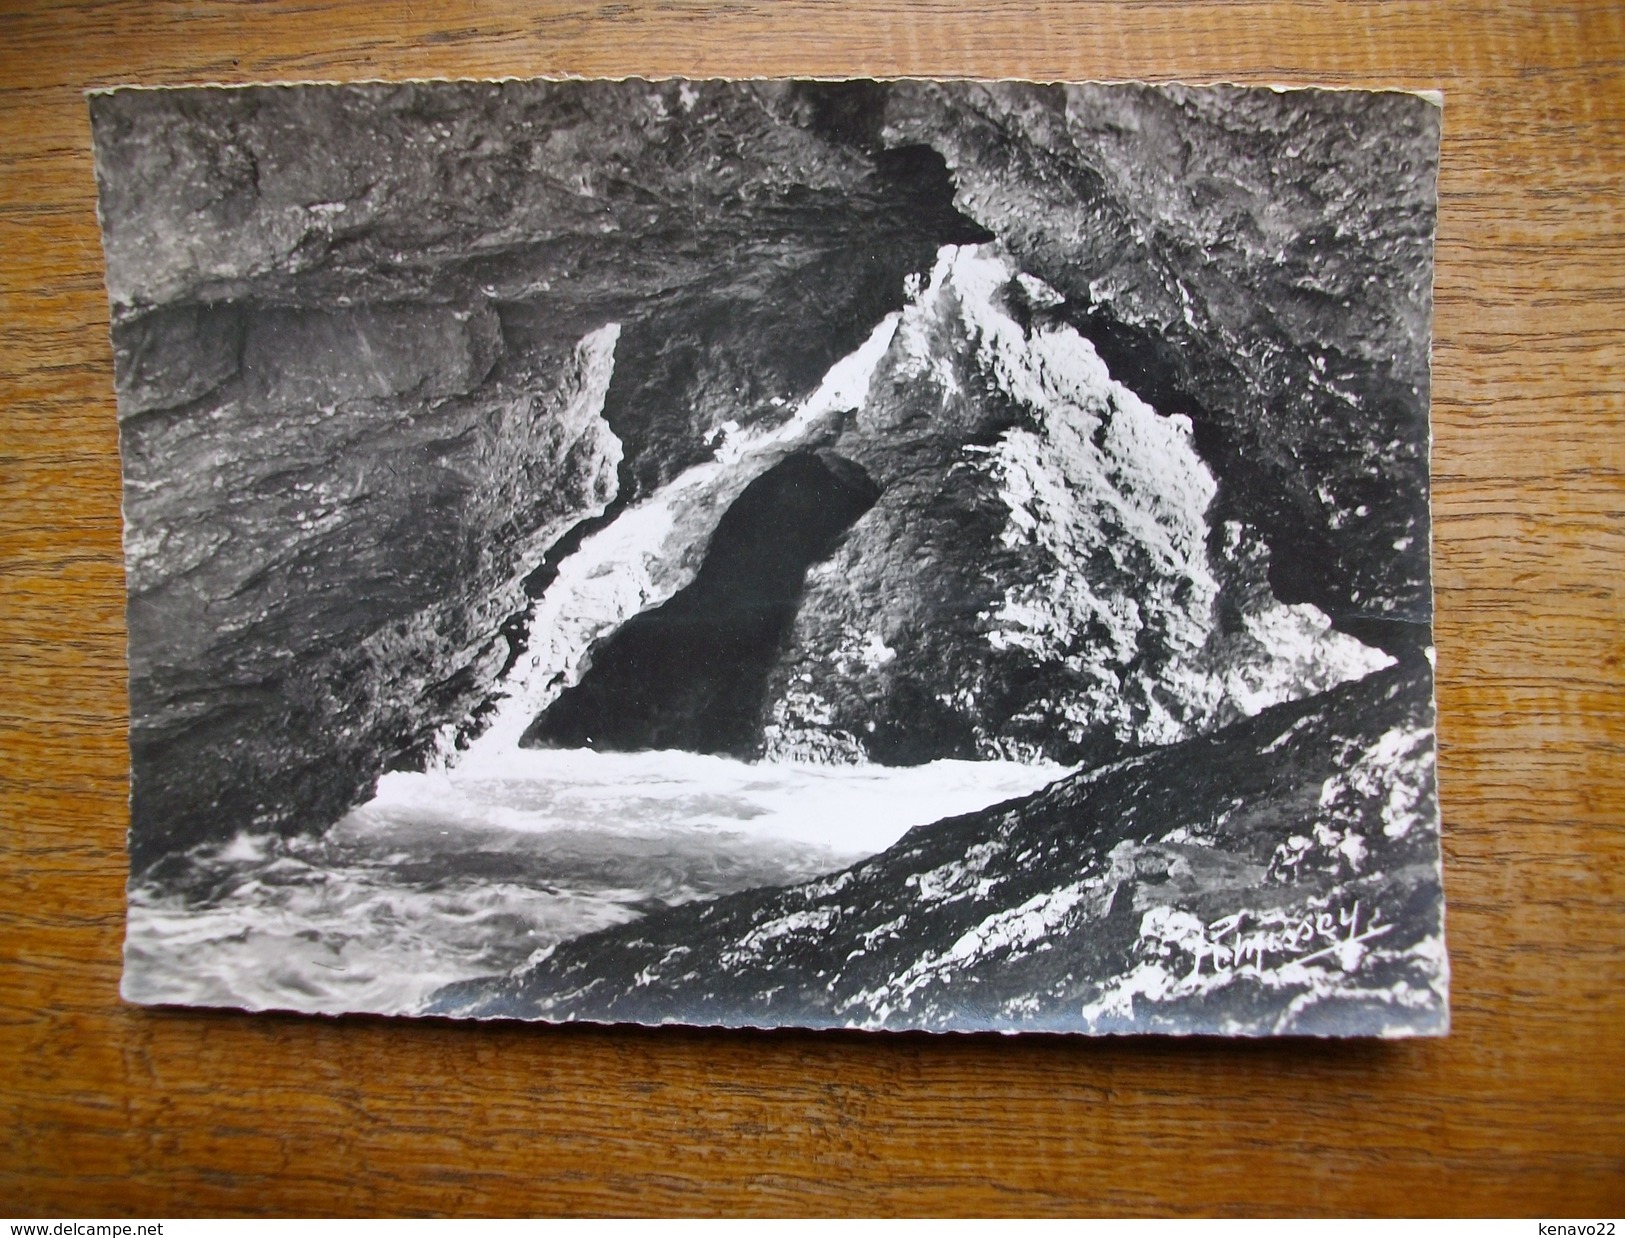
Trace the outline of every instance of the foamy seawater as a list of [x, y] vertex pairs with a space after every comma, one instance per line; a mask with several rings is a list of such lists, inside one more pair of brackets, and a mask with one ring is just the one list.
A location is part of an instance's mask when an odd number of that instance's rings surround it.
[[913, 768], [758, 764], [679, 752], [508, 751], [496, 756], [475, 756], [448, 772], [386, 774], [372, 799], [315, 839], [241, 835], [229, 844], [199, 847], [130, 887], [123, 992], [132, 1001], [324, 1012], [414, 1013], [445, 983], [508, 972], [563, 940], [637, 918], [650, 909], [762, 886], [789, 884], [840, 868], [889, 846], [911, 828], [1033, 792], [1068, 772], [1053, 764], [941, 761]]

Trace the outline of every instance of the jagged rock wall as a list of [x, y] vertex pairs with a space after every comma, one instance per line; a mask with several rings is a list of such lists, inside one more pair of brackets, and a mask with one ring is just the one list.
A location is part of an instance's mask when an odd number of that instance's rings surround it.
[[1366, 674], [1389, 659], [1332, 630], [1318, 610], [1279, 604], [1264, 578], [1268, 554], [1250, 525], [1208, 523], [1217, 482], [1194, 448], [1188, 418], [1162, 416], [1113, 379], [1093, 348], [1058, 312], [1060, 295], [1018, 269], [998, 246], [948, 247], [900, 323], [855, 416], [847, 420], [835, 448], [866, 468], [883, 495], [831, 558], [814, 569], [764, 708], [763, 751], [776, 757], [912, 763], [944, 757], [1101, 761], [1130, 748], [1172, 743], [1265, 707]]
[[[523, 576], [552, 540], [614, 497], [621, 449], [600, 415], [613, 361], [615, 329], [603, 328], [560, 357], [535, 359], [536, 369], [482, 383], [490, 363], [462, 368], [492, 336], [454, 315], [370, 313], [355, 315], [257, 320], [247, 333], [241, 371], [204, 399], [127, 418], [123, 424], [132, 737], [132, 851], [139, 863], [177, 844], [249, 830], [320, 829], [366, 795], [386, 763], [423, 751], [426, 721], [463, 714], [480, 700], [508, 657], [497, 630], [526, 603]], [[323, 376], [305, 360], [320, 335], [339, 336]], [[429, 383], [444, 391], [433, 406], [400, 394]], [[469, 390], [454, 392], [460, 367]]]
[[1308, 700], [1277, 706], [1217, 732], [1076, 775], [1021, 801], [914, 829], [891, 848], [841, 873], [785, 889], [755, 890], [652, 914], [634, 923], [569, 941], [514, 975], [450, 986], [429, 1007], [439, 1014], [616, 1022], [1133, 1032], [1378, 1035], [1443, 1033], [1447, 1025], [1431, 706], [1425, 663], [1397, 665]]
[[1414, 94], [1127, 85], [953, 85], [898, 83], [885, 99], [884, 141], [929, 144], [947, 158], [962, 211], [997, 234], [1022, 268], [1062, 293], [1068, 318], [1095, 342], [1113, 375], [1161, 412], [1191, 417], [1198, 447], [1221, 481], [1216, 523], [1235, 516], [1260, 530], [1271, 552], [1270, 579], [1282, 602], [1312, 602], [1344, 629], [1409, 653], [1430, 640], [1428, 453], [1429, 333], [1440, 109]]
[[550, 544], [582, 517], [642, 498], [713, 451], [718, 426], [778, 420], [903, 297], [902, 283], [946, 242], [987, 236], [956, 213], [940, 158], [925, 150], [859, 150], [842, 141], [831, 89], [794, 84], [632, 83], [485, 83], [112, 93], [91, 99], [125, 466], [132, 718], [132, 854], [138, 867], [177, 847], [246, 830], [320, 830], [355, 803], [390, 763], [411, 763], [477, 711], [514, 652], [503, 629], [527, 604], [521, 586]]
[[606, 416], [626, 445], [631, 496], [640, 497], [705, 456], [712, 430], [729, 419], [747, 424], [811, 389], [834, 359], [856, 347], [885, 313], [901, 304], [903, 277], [928, 266], [939, 244], [989, 237], [950, 206], [953, 190], [940, 156], [918, 145], [852, 145], [839, 118], [841, 87], [808, 83], [630, 82], [426, 83], [319, 88], [259, 87], [221, 92], [123, 91], [92, 97], [108, 281], [117, 326], [156, 307], [432, 305], [496, 311], [510, 356], [571, 342], [610, 320], [624, 324]]

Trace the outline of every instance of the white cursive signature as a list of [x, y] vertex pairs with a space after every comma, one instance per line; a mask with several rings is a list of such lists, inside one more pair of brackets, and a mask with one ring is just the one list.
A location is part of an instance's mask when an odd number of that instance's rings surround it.
[[1217, 976], [1248, 968], [1260, 971], [1287, 963], [1303, 964], [1332, 957], [1345, 972], [1356, 969], [1364, 956], [1366, 942], [1390, 932], [1394, 925], [1381, 923], [1376, 912], [1362, 918], [1358, 900], [1349, 907], [1299, 914], [1277, 911], [1259, 913], [1245, 910], [1210, 922], [1200, 934], [1194, 934], [1179, 942], [1194, 954], [1193, 978], [1201, 973], [1205, 961]]

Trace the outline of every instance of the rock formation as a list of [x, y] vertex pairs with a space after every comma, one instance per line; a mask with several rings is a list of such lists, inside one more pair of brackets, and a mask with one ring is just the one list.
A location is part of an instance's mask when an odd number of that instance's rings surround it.
[[758, 743], [760, 711], [770, 671], [799, 609], [807, 567], [825, 558], [851, 523], [874, 503], [879, 491], [864, 471], [838, 455], [797, 452], [752, 481], [724, 515], [708, 543], [706, 556], [693, 582], [665, 604], [638, 614], [597, 647], [587, 678], [571, 688], [522, 736], [523, 743], [607, 750], [672, 749], [751, 756]]
[[915, 302], [906, 309], [856, 414], [846, 420], [834, 446], [873, 476], [882, 493], [830, 559], [815, 568], [764, 708], [763, 749], [769, 756], [911, 763], [938, 758], [1045, 757], [1068, 763], [1107, 760], [1127, 749], [1168, 743], [1374, 670], [1389, 659], [1340, 633], [1314, 607], [1281, 605], [1265, 580], [1269, 551], [1241, 520], [1209, 524], [1218, 482], [1196, 450], [1188, 418], [1162, 416], [1112, 377], [1093, 346], [1065, 319], [1057, 292], [1018, 269], [997, 246], [946, 247]]
[[1218, 732], [1080, 773], [1024, 800], [915, 829], [890, 849], [838, 874], [788, 888], [752, 891], [671, 909], [566, 943], [510, 977], [450, 986], [431, 1010], [460, 1015], [622, 1022], [1020, 1030], [1165, 1031], [1182, 1033], [1375, 1035], [1443, 1031], [1447, 1020], [1434, 791], [1432, 712], [1425, 667], [1402, 664], [1304, 701], [1275, 706]]
[[860, 150], [844, 141], [838, 91], [796, 84], [511, 82], [107, 93], [92, 98], [125, 469], [132, 712], [132, 856], [139, 867], [192, 842], [249, 830], [318, 831], [361, 799], [390, 764], [421, 762], [442, 734], [475, 714], [515, 652], [507, 638], [528, 603], [522, 586], [550, 546], [581, 519], [646, 496], [713, 451], [718, 426], [778, 416], [903, 301], [903, 283], [946, 243], [988, 236], [955, 212], [941, 157], [923, 148]]
[[[325, 830], [393, 767], [421, 766], [474, 739], [665, 744], [834, 762], [1040, 755], [1090, 767], [1031, 800], [928, 828], [837, 878], [672, 910], [568, 944], [527, 972], [446, 994], [445, 1010], [554, 1017], [929, 1026], [1381, 1031], [1442, 1026], [1437, 838], [1432, 826], [1426, 410], [1437, 109], [1416, 96], [1092, 86], [631, 82], [120, 91], [92, 98], [125, 474], [132, 719], [132, 861], [149, 870], [198, 841]], [[679, 633], [698, 616], [712, 629], [698, 655]]]
[[1162, 413], [1190, 417], [1197, 447], [1221, 481], [1217, 522], [1238, 517], [1259, 530], [1271, 551], [1270, 580], [1282, 603], [1312, 602], [1342, 628], [1410, 654], [1430, 640], [1427, 400], [1439, 109], [1414, 95], [1331, 91], [1277, 91], [1221, 87], [900, 83], [886, 95], [883, 141], [927, 143], [947, 159], [960, 209], [996, 234], [1022, 268], [1063, 295], [1065, 316], [1094, 342], [1113, 375]]

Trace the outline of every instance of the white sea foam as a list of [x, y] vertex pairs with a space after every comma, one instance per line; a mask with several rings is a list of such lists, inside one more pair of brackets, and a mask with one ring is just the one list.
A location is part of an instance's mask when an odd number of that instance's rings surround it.
[[413, 1013], [439, 987], [458, 980], [505, 973], [566, 939], [636, 918], [648, 908], [814, 878], [888, 846], [908, 829], [1034, 791], [1066, 772], [1058, 766], [944, 761], [913, 768], [755, 764], [684, 752], [611, 753], [511, 750], [477, 752], [455, 769], [385, 775], [374, 798], [314, 840], [245, 835], [185, 856], [185, 872], [131, 888], [124, 993], [130, 1000], [318, 1012]]
[[465, 825], [491, 825], [527, 833], [585, 829], [615, 833], [653, 829], [702, 831], [819, 848], [848, 861], [889, 847], [910, 828], [1032, 793], [1070, 771], [1055, 763], [941, 760], [914, 767], [745, 762], [718, 756], [675, 751], [624, 753], [514, 748], [481, 752], [449, 772], [385, 774], [372, 801], [353, 812], [348, 820], [380, 828], [429, 811]]

